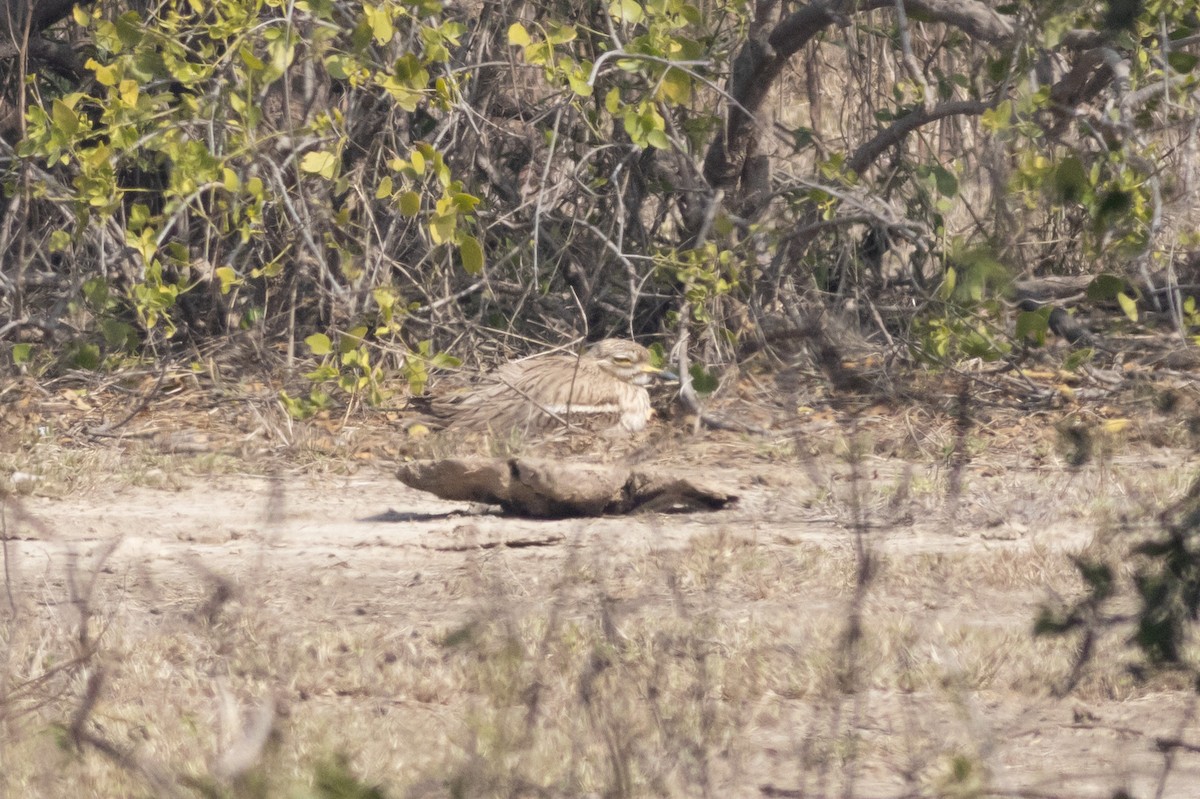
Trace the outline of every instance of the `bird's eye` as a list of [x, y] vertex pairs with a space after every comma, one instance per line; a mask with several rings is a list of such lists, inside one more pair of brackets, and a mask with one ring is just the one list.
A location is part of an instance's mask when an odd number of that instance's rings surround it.
[[624, 366], [631, 365], [632, 361], [631, 357], [625, 356], [613, 356], [612, 361], [615, 365]]

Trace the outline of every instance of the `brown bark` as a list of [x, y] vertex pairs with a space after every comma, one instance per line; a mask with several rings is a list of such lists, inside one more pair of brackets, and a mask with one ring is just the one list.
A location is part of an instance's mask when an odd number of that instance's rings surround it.
[[[894, 6], [895, 0], [818, 0], [788, 15], [768, 29], [760, 23], [758, 31], [753, 30], [734, 61], [728, 87], [732, 99], [724, 126], [705, 155], [704, 176], [712, 189], [731, 190], [738, 181], [747, 159], [756, 150], [759, 132], [755, 120], [771, 87], [790, 58], [826, 27], [835, 24], [847, 24], [849, 15]], [[906, 0], [905, 6], [911, 13], [957, 27], [973, 38], [1001, 46], [1012, 38], [1013, 31], [1009, 21], [978, 0]], [[759, 13], [774, 11], [773, 4], [759, 3]]]
[[931, 109], [918, 108], [906, 115], [896, 120], [893, 124], [859, 147], [846, 162], [847, 170], [860, 174], [876, 160], [887, 149], [899, 143], [912, 131], [926, 124], [946, 117], [967, 115], [976, 116], [997, 105], [998, 101], [952, 101], [938, 105]]
[[399, 480], [409, 486], [449, 500], [498, 504], [508, 513], [543, 518], [558, 518], [675, 510], [717, 510], [736, 503], [738, 497], [688, 478], [654, 470], [633, 469], [617, 464], [602, 464], [523, 457], [509, 458], [472, 458], [414, 461], [401, 466], [396, 474]]
[[0, 24], [5, 32], [0, 37], [0, 58], [11, 58], [21, 52], [26, 41], [55, 23], [69, 15], [74, 4], [73, 0], [0, 0]]

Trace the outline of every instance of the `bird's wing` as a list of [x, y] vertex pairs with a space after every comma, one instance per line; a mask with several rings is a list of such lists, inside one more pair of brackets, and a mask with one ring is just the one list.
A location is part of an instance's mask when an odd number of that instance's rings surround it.
[[[649, 399], [643, 388], [620, 380], [607, 373], [592, 360], [568, 355], [552, 355], [530, 360], [504, 364], [470, 390], [434, 399], [431, 406], [434, 414], [447, 420], [451, 426], [462, 429], [502, 431], [515, 428], [523, 430], [548, 429], [561, 425], [598, 422], [607, 416], [609, 425], [619, 423], [627, 428], [640, 429], [649, 414]], [[638, 417], [640, 422], [626, 421]]]
[[553, 424], [553, 417], [542, 410], [543, 405], [554, 402], [545, 395], [553, 371], [546, 362], [552, 358], [505, 363], [470, 388], [436, 398], [432, 403], [434, 413], [447, 420], [454, 427], [469, 430], [501, 430]]

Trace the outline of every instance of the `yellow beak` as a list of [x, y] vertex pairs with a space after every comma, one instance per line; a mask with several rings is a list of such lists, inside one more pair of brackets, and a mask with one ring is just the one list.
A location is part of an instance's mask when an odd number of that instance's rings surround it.
[[680, 378], [674, 372], [662, 367], [657, 367], [650, 363], [642, 364], [641, 370], [645, 372], [653, 375], [663, 380], [670, 381], [676, 381]]

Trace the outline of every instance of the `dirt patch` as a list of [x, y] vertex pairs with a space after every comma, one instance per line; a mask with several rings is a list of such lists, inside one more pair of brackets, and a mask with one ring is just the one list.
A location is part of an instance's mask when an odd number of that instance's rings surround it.
[[[384, 464], [345, 475], [194, 474], [171, 480], [179, 489], [107, 486], [6, 500], [7, 574], [0, 795], [116, 795], [144, 792], [148, 773], [166, 774], [170, 790], [191, 796], [188, 779], [206, 781], [267, 697], [279, 706], [273, 732], [260, 758], [265, 779], [280, 790], [313, 780], [314, 765], [342, 752], [354, 773], [396, 795], [601, 793], [744, 796], [1044, 795], [1053, 796], [1194, 796], [1200, 756], [1160, 741], [1200, 742], [1193, 691], [1160, 678], [1139, 684], [1126, 671], [1122, 640], [1065, 698], [1052, 695], [1072, 669], [1075, 641], [1030, 636], [1039, 604], [1080, 593], [1071, 554], [1125, 546], [1132, 519], [1184, 492], [1199, 460], [1177, 450], [1125, 454], [1079, 469], [1016, 458], [966, 468], [952, 497], [945, 465], [871, 455], [854, 462], [727, 445], [719, 462], [703, 446], [673, 451], [671, 464], [739, 495], [739, 505], [720, 512], [550, 521], [512, 518], [466, 504], [443, 502], [399, 484]], [[106, 677], [88, 724], [131, 757], [123, 766], [96, 754], [70, 755], [56, 745], [100, 664]], [[80, 652], [80, 607], [89, 614], [90, 666], [53, 670]], [[872, 552], [876, 571], [863, 594], [856, 583], [862, 551]], [[860, 620], [862, 636], [847, 639], [852, 614]]]

